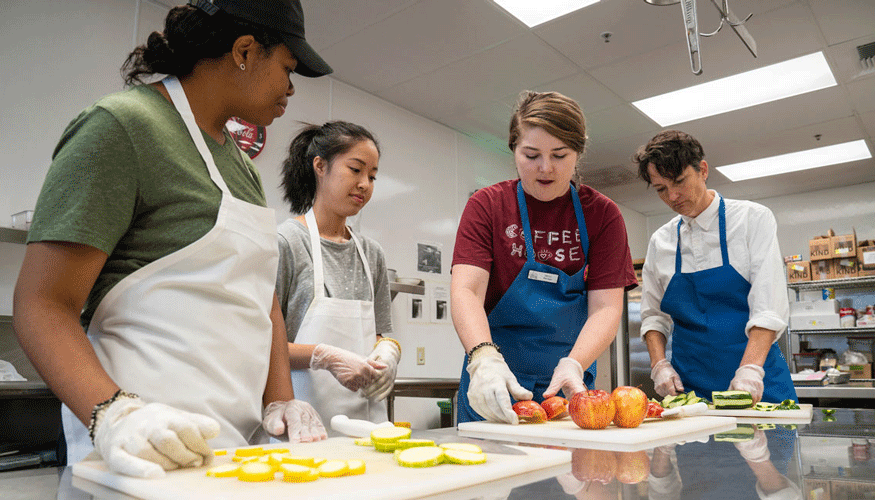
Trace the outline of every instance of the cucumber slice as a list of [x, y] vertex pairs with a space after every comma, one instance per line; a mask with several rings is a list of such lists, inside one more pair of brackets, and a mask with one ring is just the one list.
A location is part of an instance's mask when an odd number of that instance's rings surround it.
[[464, 451], [472, 453], [483, 453], [482, 449], [478, 445], [470, 443], [443, 443], [438, 446], [446, 450], [455, 450]]
[[759, 402], [754, 405], [754, 409], [761, 411], [774, 411], [778, 405], [777, 405], [773, 403], [763, 402]]
[[346, 460], [327, 460], [317, 468], [320, 477], [339, 477], [347, 474], [348, 470], [348, 466]]
[[443, 461], [444, 449], [436, 446], [430, 447], [417, 447], [405, 449], [398, 452], [395, 458], [400, 466], [417, 468], [424, 467], [429, 467], [438, 465]]
[[776, 429], [776, 425], [772, 423], [758, 423], [760, 424], [755, 424], [757, 425], [757, 429], [762, 430], [772, 430]]
[[447, 462], [463, 465], [472, 465], [485, 463], [487, 458], [485, 454], [465, 451], [454, 449], [446, 449], [444, 452], [444, 457]]
[[741, 424], [734, 430], [715, 434], [714, 437], [715, 442], [745, 442], [753, 439], [755, 434], [755, 429], [753, 425]]
[[347, 471], [346, 475], [357, 475], [364, 474], [366, 470], [366, 465], [364, 460], [358, 459], [351, 460], [347, 460]]
[[283, 480], [289, 482], [306, 482], [313, 481], [319, 478], [319, 473], [316, 469], [302, 465], [292, 464], [283, 464], [279, 466], [279, 470], [283, 475]]
[[712, 397], [715, 408], [720, 409], [743, 409], [753, 406], [753, 399], [749, 392], [743, 391], [713, 391]]
[[239, 474], [240, 466], [232, 463], [228, 464], [221, 465], [211, 468], [206, 471], [207, 476], [220, 478], [223, 477], [235, 477]]
[[371, 433], [371, 440], [375, 445], [378, 443], [385, 443], [397, 441], [401, 439], [409, 439], [412, 432], [410, 428], [396, 427], [384, 427], [375, 429]]

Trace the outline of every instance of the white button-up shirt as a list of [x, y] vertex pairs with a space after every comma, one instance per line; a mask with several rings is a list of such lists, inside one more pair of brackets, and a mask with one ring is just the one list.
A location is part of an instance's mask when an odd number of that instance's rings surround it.
[[[726, 211], [726, 229], [729, 264], [752, 285], [748, 297], [750, 316], [745, 328], [746, 335], [754, 326], [776, 331], [778, 337], [786, 330], [789, 313], [788, 296], [784, 264], [778, 245], [776, 230], [777, 226], [774, 216], [768, 208], [750, 201], [724, 199]], [[660, 305], [666, 289], [675, 272], [678, 221], [683, 220], [680, 230], [682, 273], [690, 273], [722, 266], [719, 224], [719, 210], [720, 196], [712, 190], [714, 198], [711, 204], [695, 218], [678, 215], [655, 232], [651, 237], [642, 272], [643, 289], [641, 303], [641, 336], [654, 329], [668, 338], [673, 329], [673, 321], [669, 315], [661, 311]]]

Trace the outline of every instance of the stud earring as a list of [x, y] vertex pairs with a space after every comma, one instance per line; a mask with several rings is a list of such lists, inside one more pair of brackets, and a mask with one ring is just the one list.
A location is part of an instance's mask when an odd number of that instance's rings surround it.
[[243, 63], [241, 63], [240, 66], [241, 71], [245, 71], [245, 64]]

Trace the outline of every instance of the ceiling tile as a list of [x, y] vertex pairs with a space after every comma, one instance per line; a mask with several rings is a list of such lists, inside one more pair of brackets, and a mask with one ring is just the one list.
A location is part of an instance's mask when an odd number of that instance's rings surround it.
[[540, 92], [549, 91], [556, 91], [576, 100], [586, 114], [621, 105], [626, 103], [610, 90], [586, 73], [580, 73], [532, 89]]
[[810, 6], [816, 17], [828, 44], [832, 45], [875, 33], [875, 3], [871, 0], [809, 0]]
[[390, 88], [378, 93], [379, 96], [422, 115], [439, 121], [444, 117], [465, 113], [483, 103], [491, 101], [497, 96], [505, 96], [579, 72], [578, 68], [569, 61], [532, 34], [528, 33], [502, 44]]
[[323, 57], [336, 67], [336, 77], [372, 92], [378, 92], [494, 46], [526, 32], [523, 28], [509, 19], [495, 7], [485, 2], [466, 0], [444, 0], [440, 2], [427, 1], [419, 2], [319, 52]]
[[415, 3], [420, 0], [391, 0], [343, 1], [301, 0], [305, 19], [306, 35], [308, 43], [318, 51], [327, 48], [392, 15]]
[[753, 17], [746, 25], [757, 43], [759, 57], [754, 58], [735, 34], [726, 28], [712, 38], [700, 40], [703, 74], [698, 76], [691, 74], [689, 53], [684, 41], [588, 71], [594, 78], [623, 98], [632, 101], [695, 85], [822, 50], [818, 28], [809, 9], [795, 4]]

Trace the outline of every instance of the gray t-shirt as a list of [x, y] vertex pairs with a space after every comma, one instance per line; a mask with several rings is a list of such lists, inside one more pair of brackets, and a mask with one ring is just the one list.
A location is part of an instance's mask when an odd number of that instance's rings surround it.
[[[385, 258], [382, 248], [375, 240], [363, 235], [356, 235], [361, 243], [372, 274], [375, 299], [372, 298], [366, 275], [354, 242], [339, 243], [321, 238], [326, 293], [328, 297], [357, 300], [374, 300], [376, 334], [392, 333], [391, 314], [391, 300]], [[307, 227], [291, 217], [278, 226], [279, 261], [276, 290], [286, 325], [288, 342], [293, 342], [306, 313], [314, 297], [313, 265], [309, 233]]]

